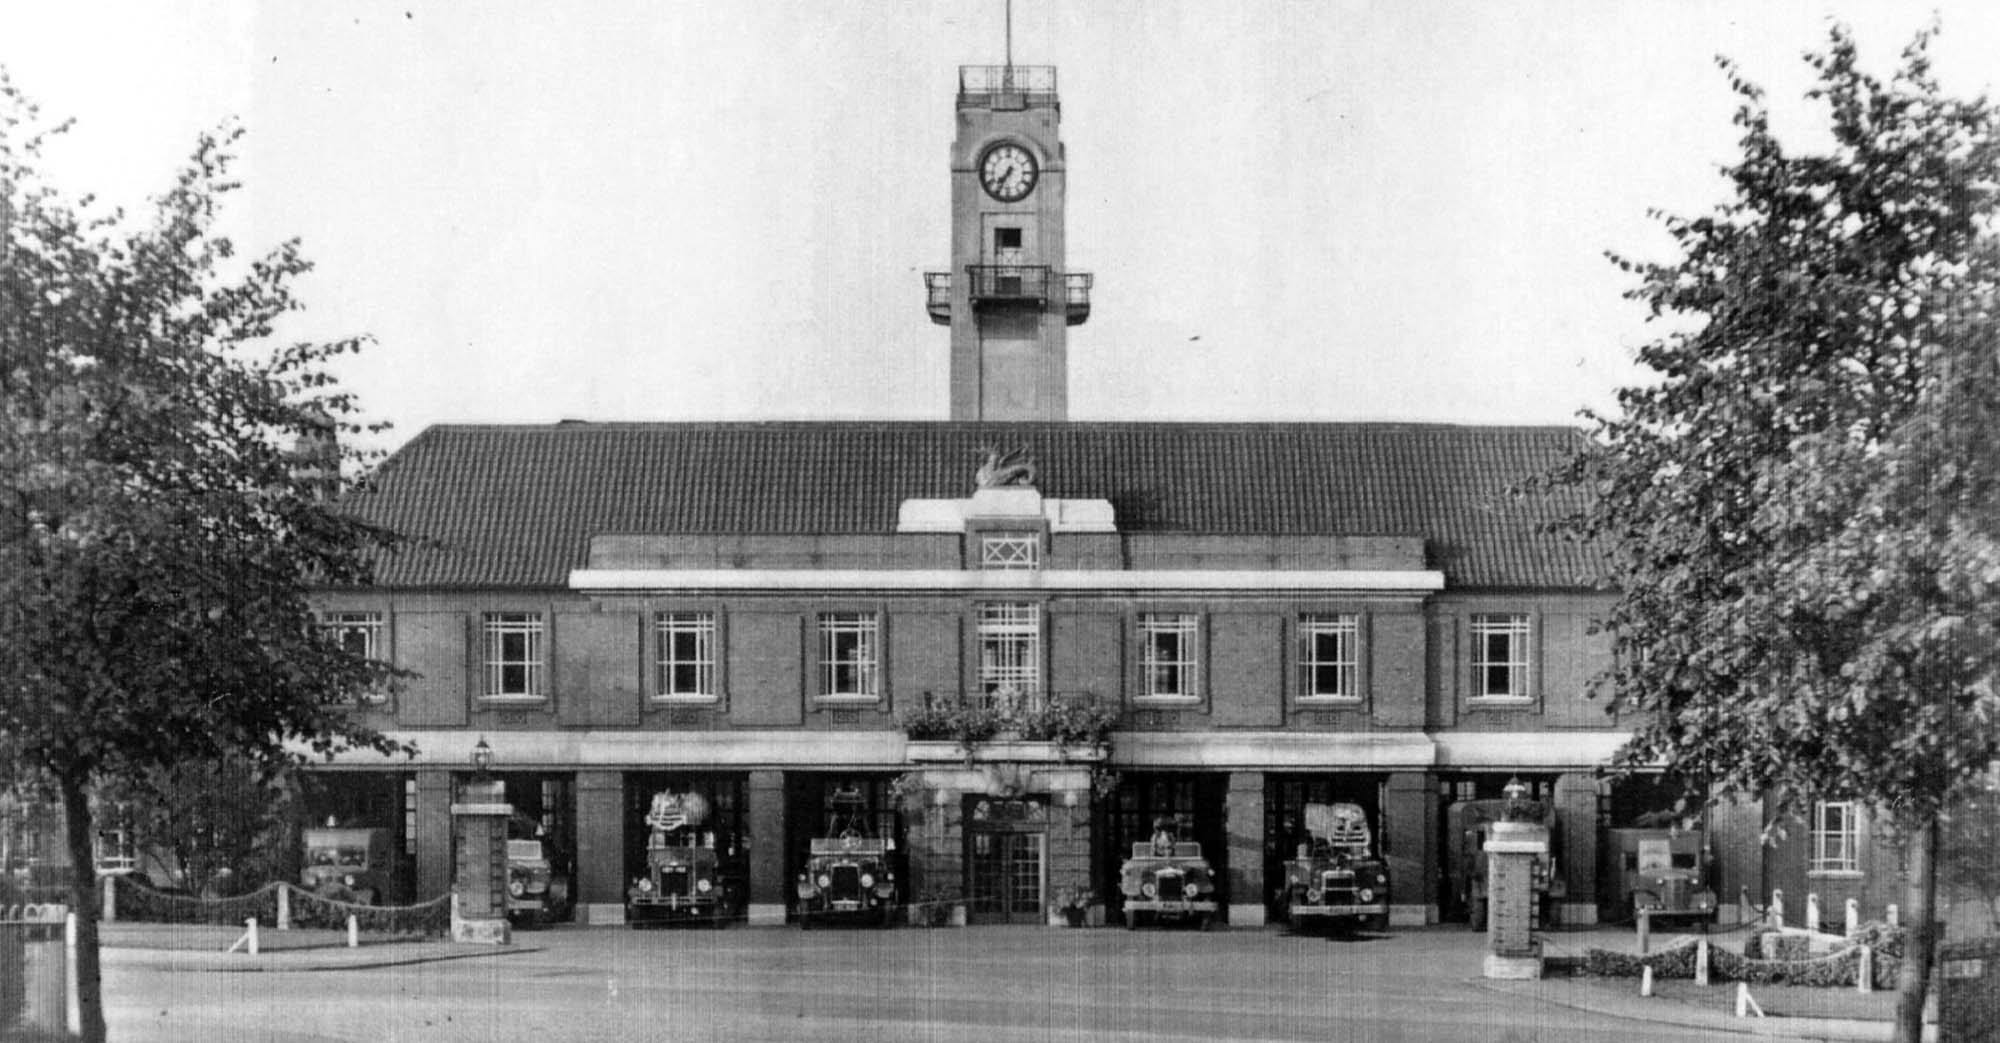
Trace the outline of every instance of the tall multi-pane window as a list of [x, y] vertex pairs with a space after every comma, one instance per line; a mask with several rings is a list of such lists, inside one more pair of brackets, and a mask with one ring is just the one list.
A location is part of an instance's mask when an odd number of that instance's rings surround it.
[[1310, 699], [1354, 699], [1359, 697], [1357, 682], [1357, 618], [1353, 615], [1306, 615], [1301, 618], [1298, 625], [1300, 678], [1299, 696]]
[[879, 623], [875, 613], [827, 613], [819, 616], [821, 696], [840, 698], [879, 698]]
[[657, 650], [655, 696], [665, 699], [710, 700], [717, 696], [715, 680], [715, 617], [713, 612], [661, 613], [654, 618]]
[[[372, 660], [383, 659], [383, 635], [384, 625], [382, 613], [373, 611], [342, 611], [322, 613], [318, 624], [326, 635], [336, 641], [350, 654]], [[369, 702], [381, 702], [387, 697], [381, 692], [372, 690], [361, 694], [362, 699]], [[343, 702], [353, 702], [350, 697], [339, 700]]]
[[1146, 613], [1139, 617], [1141, 698], [1196, 698], [1198, 617], [1192, 614]]
[[1005, 706], [1026, 710], [1039, 708], [1041, 701], [1041, 631], [1039, 606], [1031, 603], [993, 603], [979, 605], [977, 620], [979, 684], [982, 698], [987, 706]]
[[1492, 699], [1529, 699], [1529, 617], [1525, 614], [1476, 614], [1470, 617], [1472, 697]]
[[980, 567], [986, 569], [1040, 569], [1040, 536], [1033, 533], [988, 533], [980, 537]]
[[1810, 832], [1810, 872], [1859, 872], [1859, 831], [1857, 806], [1853, 801], [1818, 802], [1814, 805], [1812, 828]]
[[490, 697], [541, 698], [544, 694], [544, 620], [538, 613], [490, 613], [484, 617], [486, 684], [486, 694]]

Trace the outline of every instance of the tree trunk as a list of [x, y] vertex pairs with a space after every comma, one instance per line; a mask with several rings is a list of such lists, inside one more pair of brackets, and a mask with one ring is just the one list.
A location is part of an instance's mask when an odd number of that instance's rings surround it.
[[107, 1036], [102, 999], [99, 945], [99, 893], [94, 861], [93, 824], [88, 796], [83, 780], [66, 777], [59, 780], [59, 788], [64, 810], [65, 830], [71, 869], [71, 905], [77, 921], [76, 974], [83, 1040], [87, 1043], [103, 1043]]
[[1934, 816], [1911, 834], [1907, 855], [1908, 882], [1907, 901], [1909, 926], [1904, 958], [1899, 974], [1894, 1043], [1918, 1043], [1922, 1040], [1923, 1016], [1937, 944], [1936, 902], [1937, 860], [1939, 826]]

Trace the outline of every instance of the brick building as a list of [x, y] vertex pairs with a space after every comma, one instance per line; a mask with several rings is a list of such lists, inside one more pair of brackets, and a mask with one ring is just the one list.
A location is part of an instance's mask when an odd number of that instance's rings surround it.
[[[419, 541], [384, 562], [375, 587], [324, 594], [327, 624], [416, 676], [354, 712], [422, 750], [413, 762], [351, 754], [311, 774], [312, 814], [394, 829], [427, 896], [448, 886], [450, 793], [484, 738], [515, 807], [541, 823], [578, 882], [581, 919], [618, 923], [626, 884], [644, 861], [643, 809], [659, 790], [701, 791], [715, 810], [710, 838], [743, 888], [750, 922], [782, 922], [810, 840], [827, 829], [837, 793], [859, 794], [877, 830], [892, 838], [905, 895], [965, 894], [977, 919], [1041, 921], [1060, 890], [1116, 895], [1118, 856], [1159, 817], [1174, 817], [1216, 864], [1229, 923], [1265, 923], [1308, 801], [1349, 800], [1365, 809], [1393, 871], [1392, 921], [1409, 925], [1461, 917], [1446, 825], [1450, 807], [1520, 780], [1560, 813], [1568, 921], [1600, 915], [1599, 831], [1659, 809], [1647, 786], [1609, 787], [1596, 773], [1626, 734], [1589, 692], [1610, 647], [1590, 626], [1609, 604], [1584, 550], [1540, 530], [1569, 504], [1510, 495], [1511, 486], [1560, 462], [1581, 436], [1572, 428], [1381, 424], [1088, 423], [1067, 419], [1067, 330], [1090, 318], [1092, 278], [1065, 267], [1064, 157], [1053, 68], [961, 69], [952, 160], [952, 270], [927, 277], [926, 313], [951, 329], [950, 420], [937, 422], [591, 424], [432, 427], [395, 453], [354, 509]], [[1106, 753], [1026, 740], [961, 745], [906, 733], [918, 710], [995, 703], [1108, 707], [1119, 719]], [[1723, 857], [1722, 894], [1766, 886], [1761, 853]], [[1749, 808], [1710, 824], [1738, 839], [1761, 825]]]

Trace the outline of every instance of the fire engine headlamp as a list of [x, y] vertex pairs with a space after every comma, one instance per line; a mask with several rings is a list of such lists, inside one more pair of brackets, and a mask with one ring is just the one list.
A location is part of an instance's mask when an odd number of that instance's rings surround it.
[[1190, 882], [1183, 885], [1183, 895], [1188, 898], [1193, 899], [1199, 892], [1199, 888], [1197, 884]]
[[829, 874], [822, 873], [817, 878], [817, 883], [820, 888], [830, 888], [832, 882]]
[[637, 881], [637, 889], [643, 893], [650, 893], [653, 889], [653, 885], [650, 879], [642, 878]]
[[1156, 897], [1157, 891], [1155, 884], [1151, 882], [1147, 882], [1142, 885], [1142, 894], [1149, 899]]
[[510, 880], [508, 887], [509, 894], [515, 897], [521, 897], [525, 892], [525, 885], [519, 878]]
[[696, 881], [696, 890], [700, 893], [707, 894], [712, 890], [713, 884], [709, 879], [703, 878]]
[[863, 888], [873, 888], [875, 880], [872, 874], [864, 873], [860, 877], [860, 883]]
[[1358, 900], [1363, 903], [1372, 902], [1375, 896], [1375, 893], [1372, 888], [1364, 887], [1358, 890], [1357, 895]]
[[351, 887], [355, 885], [356, 881], [353, 875], [349, 874], [344, 876], [343, 879], [345, 885]]
[[1308, 904], [1319, 904], [1323, 894], [1317, 889], [1308, 889], [1306, 893], [1306, 899]]

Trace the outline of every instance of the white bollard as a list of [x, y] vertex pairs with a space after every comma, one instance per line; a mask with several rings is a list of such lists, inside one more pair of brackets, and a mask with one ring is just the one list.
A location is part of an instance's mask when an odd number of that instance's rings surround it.
[[102, 880], [102, 893], [100, 923], [117, 923], [116, 885], [117, 876], [106, 875]]
[[1767, 916], [1770, 926], [1781, 928], [1784, 924], [1784, 892], [1780, 889], [1773, 889], [1767, 911]]
[[1885, 920], [1887, 925], [1891, 927], [1895, 927], [1899, 925], [1899, 910], [1896, 904], [1890, 903], [1886, 908]]
[[1860, 929], [1860, 917], [1858, 899], [1850, 898], [1845, 901], [1845, 935], [1852, 936]]
[[347, 918], [347, 944], [349, 948], [358, 948], [358, 918], [351, 914]]
[[277, 905], [276, 928], [281, 931], [288, 931], [291, 927], [291, 919], [289, 899], [290, 884], [280, 882], [277, 889]]
[[1738, 923], [1751, 923], [1754, 918], [1754, 908], [1747, 887], [1739, 887], [1739, 910]]
[[246, 928], [247, 950], [249, 955], [256, 957], [259, 953], [259, 938], [258, 934], [259, 926], [256, 917], [246, 919]]
[[76, 913], [68, 913], [65, 918], [65, 953], [66, 957], [65, 980], [66, 991], [65, 1014], [67, 1030], [71, 1035], [80, 1035], [82, 1031], [78, 958], [78, 930]]
[[1699, 986], [1707, 986], [1711, 984], [1710, 977], [1710, 957], [1709, 944], [1706, 937], [1699, 937], [1697, 941], [1697, 946], [1694, 970], [1694, 976], [1695, 984]]
[[1815, 892], [1807, 894], [1805, 910], [1805, 926], [1808, 931], [1819, 933], [1821, 926], [1821, 906], [1819, 894]]
[[1639, 953], [1643, 955], [1648, 953], [1650, 940], [1651, 913], [1650, 909], [1642, 909], [1637, 912], [1637, 937]]
[[1751, 996], [1746, 983], [1739, 982], [1736, 1003], [1736, 1017], [1740, 1018], [1749, 1017], [1753, 1012], [1757, 1018], [1764, 1018], [1765, 1014]]
[[1860, 946], [1857, 961], [1857, 991], [1863, 994], [1870, 994], [1873, 990], [1872, 982], [1873, 968], [1872, 947], [1864, 944]]
[[1650, 965], [1642, 967], [1642, 977], [1640, 993], [1641, 997], [1652, 997], [1654, 993], [1654, 970]]

